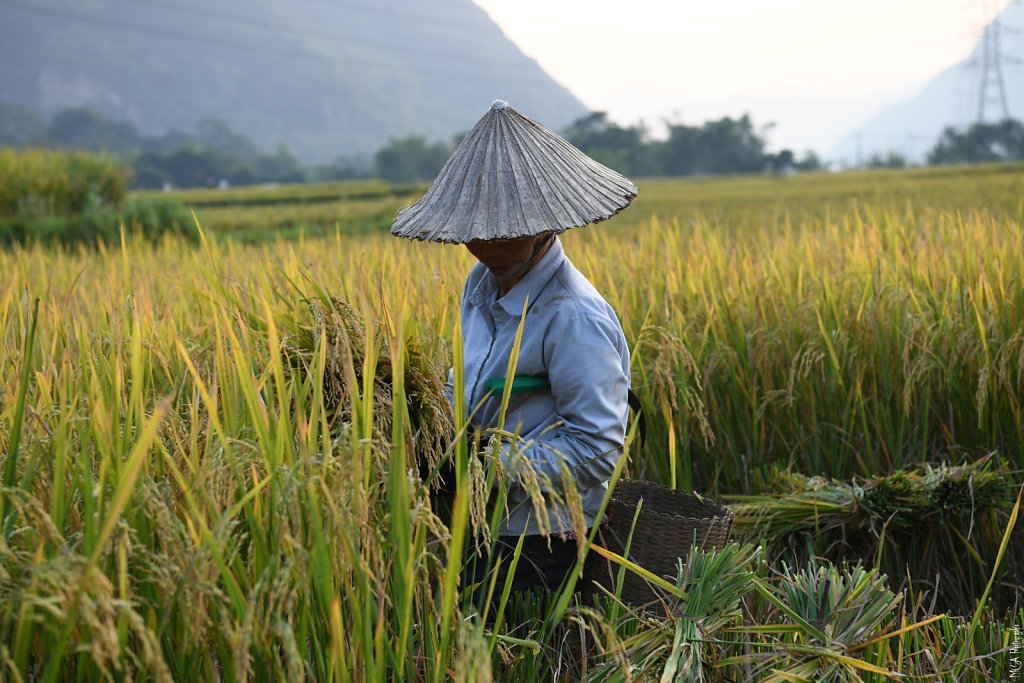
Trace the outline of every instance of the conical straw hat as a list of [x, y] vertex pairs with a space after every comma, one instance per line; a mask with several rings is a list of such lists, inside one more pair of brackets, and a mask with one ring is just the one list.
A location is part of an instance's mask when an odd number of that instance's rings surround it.
[[390, 230], [395, 235], [412, 239], [451, 243], [515, 238], [551, 232], [558, 233], [608, 218], [627, 207], [639, 190], [634, 183], [590, 158], [548, 129], [516, 111], [500, 100], [495, 102], [455, 150], [425, 195], [417, 202], [399, 212]]

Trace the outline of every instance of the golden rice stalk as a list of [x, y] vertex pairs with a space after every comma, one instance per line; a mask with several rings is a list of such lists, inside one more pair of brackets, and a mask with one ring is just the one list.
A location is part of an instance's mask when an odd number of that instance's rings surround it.
[[461, 683], [480, 683], [493, 680], [493, 675], [491, 667], [491, 658], [484, 633], [477, 627], [472, 626], [469, 622], [464, 621], [461, 626], [459, 634], [459, 644], [454, 664], [454, 681]]
[[[324, 408], [340, 427], [352, 426], [350, 376], [356, 379], [355, 395], [363, 395], [365, 379], [362, 374], [368, 342], [373, 346], [377, 360], [372, 379], [373, 404], [372, 439], [379, 448], [386, 449], [391, 440], [393, 411], [392, 364], [387, 325], [373, 325], [370, 333], [363, 315], [348, 303], [334, 296], [327, 302], [318, 301], [310, 303], [311, 319], [297, 323], [297, 332], [283, 339], [283, 346], [297, 370], [308, 371], [315, 357], [317, 344], [323, 330], [326, 338], [326, 364], [323, 383]], [[415, 455], [435, 467], [448, 446], [454, 429], [450, 404], [444, 392], [443, 371], [434, 360], [422, 354], [414, 339], [405, 341], [404, 382], [409, 419], [406, 439]]]
[[[38, 639], [44, 632], [55, 638], [63, 631], [70, 633], [69, 654], [84, 656], [105, 680], [132, 679], [141, 675], [148, 680], [169, 681], [173, 679], [166, 665], [158, 636], [139, 611], [139, 605], [131, 600], [120, 597], [114, 583], [97, 567], [91, 566], [84, 555], [69, 551], [46, 557], [38, 556], [34, 550], [23, 550], [0, 542], [0, 566], [6, 568], [0, 624], [9, 629], [14, 620], [26, 621]], [[53, 530], [53, 524], [36, 500], [30, 499], [24, 503], [15, 501], [27, 521], [44, 522], [39, 528]], [[120, 628], [124, 630], [134, 645], [131, 649], [121, 647]], [[130, 531], [125, 524], [120, 524], [121, 543], [129, 544]], [[40, 662], [51, 653], [33, 652], [33, 656]], [[36, 671], [27, 677], [34, 681]]]

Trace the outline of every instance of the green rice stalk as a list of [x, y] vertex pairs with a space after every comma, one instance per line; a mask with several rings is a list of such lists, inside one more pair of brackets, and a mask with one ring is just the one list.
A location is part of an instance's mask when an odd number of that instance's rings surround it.
[[[10, 441], [4, 469], [3, 488], [9, 490], [14, 487], [17, 468], [22, 423], [27, 396], [33, 348], [38, 318], [39, 299], [34, 302], [30, 326], [26, 334], [23, 345], [21, 378], [15, 404], [15, 409], [10, 428]], [[4, 491], [2, 504], [0, 504], [0, 527], [3, 531], [4, 538], [9, 540], [11, 532], [8, 525], [8, 515], [9, 507], [8, 494]]]
[[993, 565], [992, 572], [984, 591], [979, 599], [978, 604], [967, 630], [963, 645], [957, 658], [961, 661], [966, 661], [967, 651], [972, 641], [994, 581], [999, 573], [1004, 555], [1018, 518], [1022, 496], [1024, 496], [1024, 486], [1018, 493], [1015, 503], [1011, 511], [1007, 525], [1002, 537], [995, 561]]

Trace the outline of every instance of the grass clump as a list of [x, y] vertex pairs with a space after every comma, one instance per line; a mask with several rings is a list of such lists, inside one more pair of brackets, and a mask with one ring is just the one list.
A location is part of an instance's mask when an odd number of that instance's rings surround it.
[[127, 165], [113, 157], [97, 155], [83, 151], [58, 151], [38, 149], [18, 150], [0, 147], [0, 177], [5, 179], [0, 185], [0, 219], [22, 216], [36, 217], [49, 216], [66, 216], [82, 213], [95, 204], [118, 206], [125, 198], [131, 172]]
[[[596, 607], [576, 607], [567, 620], [582, 634], [577, 638], [567, 637], [564, 655], [574, 663], [569, 681], [677, 680], [698, 682], [769, 681], [881, 682], [894, 679], [991, 681], [1007, 666], [1006, 652], [997, 645], [1010, 634], [991, 622], [982, 629], [967, 629], [967, 619], [937, 614], [919, 601], [909, 605], [904, 593], [891, 589], [888, 577], [876, 569], [812, 558], [796, 566], [772, 563], [764, 549], [734, 542], [708, 552], [691, 550], [686, 564], [680, 566], [672, 591], [677, 601], [672, 611], [630, 610], [612, 594]], [[956, 648], [968, 653], [967, 660], [957, 655]]]
[[114, 158], [79, 151], [11, 150], [0, 149], [0, 176], [6, 180], [0, 188], [0, 245], [106, 243], [116, 243], [122, 237], [156, 239], [168, 232], [192, 239], [196, 236], [195, 221], [191, 213], [181, 201], [170, 197], [156, 196], [126, 198], [126, 190], [130, 177], [130, 169]]
[[[779, 634], [764, 641], [754, 654], [736, 656], [732, 661], [754, 663], [750, 679], [778, 682], [797, 680], [822, 681], [828, 683], [859, 681], [872, 674], [879, 680], [892, 676], [889, 666], [893, 663], [903, 666], [901, 653], [892, 651], [888, 646], [887, 624], [895, 620], [902, 597], [888, 588], [885, 576], [859, 566], [851, 568], [838, 567], [812, 559], [800, 570], [784, 566], [771, 583], [759, 579], [757, 586], [761, 595], [776, 608], [775, 628], [765, 625], [762, 632]], [[864, 652], [871, 643], [884, 643], [880, 649]], [[759, 632], [756, 625], [750, 631]]]
[[80, 214], [68, 216], [19, 216], [0, 220], [0, 245], [8, 246], [38, 243], [43, 245], [114, 244], [120, 240], [123, 231], [126, 238], [155, 240], [166, 234], [178, 235], [195, 242], [194, 218], [185, 206], [171, 199], [129, 199], [118, 209], [101, 205], [92, 205]]

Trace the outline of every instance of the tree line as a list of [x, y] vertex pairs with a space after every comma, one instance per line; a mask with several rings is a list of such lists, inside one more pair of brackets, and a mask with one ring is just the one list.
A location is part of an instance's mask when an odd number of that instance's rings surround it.
[[[48, 122], [18, 105], [0, 99], [0, 146], [84, 149], [118, 155], [134, 168], [133, 186], [142, 188], [189, 187], [337, 180], [374, 177], [398, 184], [433, 179], [462, 137], [445, 142], [428, 142], [422, 135], [391, 139], [372, 156], [339, 157], [332, 165], [306, 166], [283, 145], [269, 154], [219, 120], [207, 118], [196, 123], [191, 131], [175, 131], [159, 136], [143, 136], [132, 123], [111, 120], [88, 108], [68, 108], [59, 112]], [[694, 126], [668, 122], [665, 139], [652, 139], [644, 123], [623, 127], [609, 120], [604, 112], [594, 112], [576, 120], [560, 134], [595, 160], [631, 177], [815, 171], [826, 167], [810, 149], [800, 159], [789, 149], [770, 153], [765, 136], [769, 126], [758, 131], [748, 114], [738, 118], [726, 117]], [[975, 124], [963, 131], [948, 127], [926, 157], [929, 164], [972, 163], [1024, 159], [1024, 129], [1020, 121], [1008, 120], [993, 124]], [[868, 167], [906, 167], [905, 157], [891, 153], [869, 158]]]
[[333, 165], [306, 166], [283, 144], [273, 152], [266, 152], [247, 138], [233, 131], [222, 120], [211, 118], [200, 119], [189, 131], [172, 131], [160, 136], [145, 136], [130, 122], [110, 120], [97, 111], [85, 107], [67, 108], [57, 112], [48, 123], [38, 115], [14, 103], [0, 100], [0, 147], [66, 149], [79, 149], [114, 155], [126, 161], [133, 169], [132, 187], [156, 189], [167, 186], [190, 188], [222, 184], [237, 185], [301, 182], [319, 180], [342, 180], [371, 176], [370, 162], [342, 159]]
[[[621, 126], [609, 120], [604, 112], [594, 112], [577, 120], [561, 132], [568, 141], [599, 162], [628, 176], [637, 177], [759, 173], [767, 172], [780, 173], [824, 170], [825, 164], [809, 149], [800, 159], [788, 148], [775, 153], [768, 152], [764, 129], [758, 132], [748, 114], [735, 119], [726, 117], [697, 126], [667, 124], [667, 137], [662, 140], [651, 139], [644, 124]], [[1009, 119], [996, 123], [976, 123], [963, 130], [948, 126], [926, 156], [928, 165], [1024, 160], [1024, 125], [1018, 120]], [[420, 136], [392, 140], [375, 156], [375, 170], [379, 177], [394, 182], [432, 179], [458, 142], [429, 144]], [[910, 165], [905, 157], [895, 152], [872, 155], [864, 165], [869, 168], [901, 168]]]

